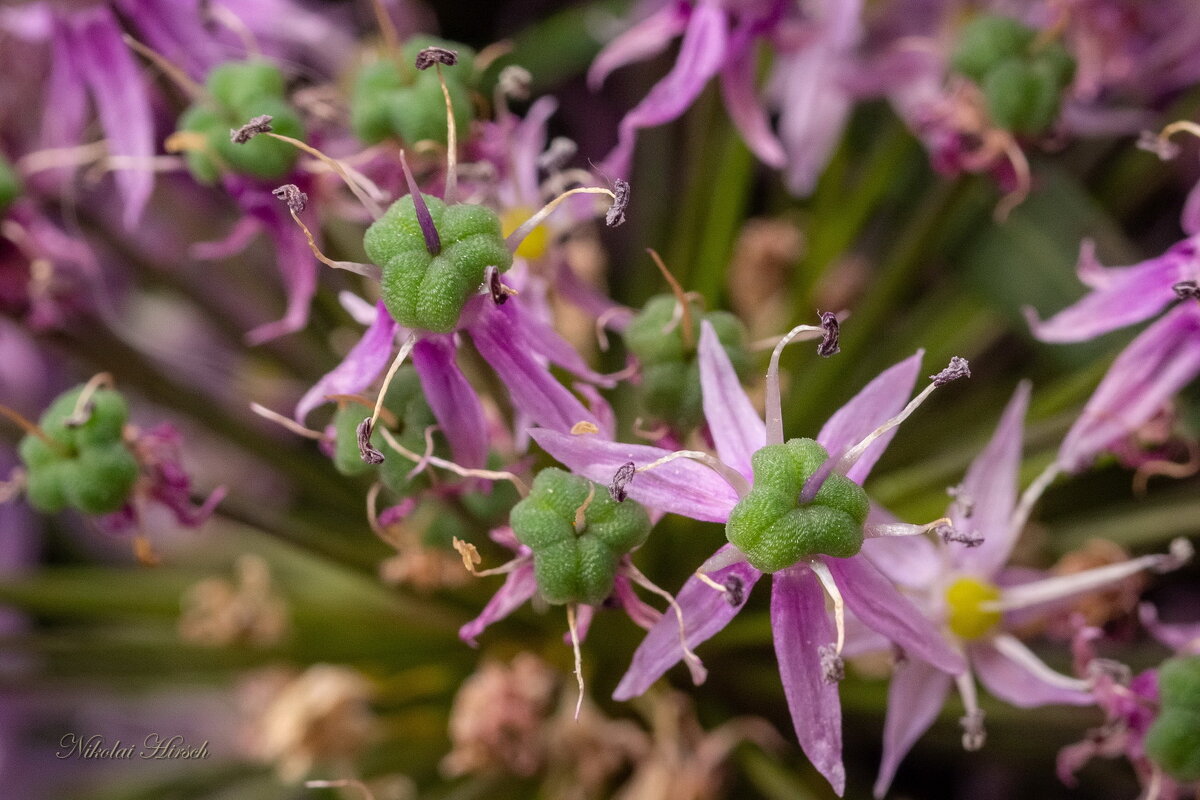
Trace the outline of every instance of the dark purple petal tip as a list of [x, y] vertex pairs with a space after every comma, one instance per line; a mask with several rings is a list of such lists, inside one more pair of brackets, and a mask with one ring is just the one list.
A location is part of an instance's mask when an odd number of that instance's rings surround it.
[[230, 138], [232, 143], [239, 144], [244, 144], [260, 134], [268, 133], [273, 130], [272, 125], [273, 117], [269, 115], [261, 115], [251, 119], [244, 125], [239, 128], [230, 130]]

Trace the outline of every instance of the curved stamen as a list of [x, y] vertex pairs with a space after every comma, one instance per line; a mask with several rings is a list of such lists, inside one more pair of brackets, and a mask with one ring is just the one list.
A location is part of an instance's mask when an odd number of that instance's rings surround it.
[[578, 720], [580, 714], [585, 692], [584, 678], [582, 672], [582, 661], [580, 643], [577, 630], [575, 604], [569, 603], [566, 607], [568, 625], [574, 658], [574, 673], [577, 679], [579, 693], [575, 710], [574, 719]]
[[432, 46], [424, 49], [417, 54], [414, 66], [420, 71], [435, 65], [446, 109], [447, 125], [447, 165], [443, 196], [447, 204], [456, 203], [457, 187], [457, 132], [452, 101], [441, 65], [452, 66], [457, 63], [457, 52], [448, 49]]
[[27, 433], [36, 437], [61, 456], [70, 457], [70, 452], [62, 443], [51, 437], [38, 425], [28, 419], [18, 412], [4, 405], [0, 405], [0, 416], [7, 418]]
[[[745, 478], [736, 470], [710, 454], [701, 451], [681, 450], [669, 454], [646, 465], [634, 468], [633, 473], [640, 473], [649, 471], [680, 458], [685, 458], [697, 461], [710, 468], [726, 481], [735, 491], [740, 499], [750, 493], [751, 487]], [[620, 469], [623, 470], [634, 463], [630, 462]], [[626, 483], [632, 480], [631, 475]]]
[[685, 347], [690, 350], [695, 348], [696, 343], [695, 324], [691, 311], [689, 298], [678, 281], [668, 269], [659, 254], [653, 248], [645, 248], [652, 259], [669, 285], [676, 298], [682, 321], [682, 333]]
[[783, 349], [794, 340], [804, 340], [824, 337], [825, 333], [823, 327], [804, 324], [797, 326], [786, 334], [776, 343], [772, 352], [766, 377], [766, 394], [765, 401], [767, 437], [766, 444], [780, 444], [784, 443], [779, 375], [779, 362]]
[[127, 46], [149, 61], [176, 84], [192, 100], [206, 100], [215, 104], [215, 100], [205, 87], [189, 77], [185, 71], [162, 55], [127, 34], [123, 34], [122, 39]]
[[111, 373], [103, 372], [95, 375], [87, 382], [77, 398], [71, 414], [62, 423], [69, 428], [73, 428], [81, 426], [89, 420], [93, 411], [92, 399], [95, 393], [101, 389], [112, 389], [114, 385]]
[[1122, 562], [1067, 575], [1058, 576], [1002, 589], [1001, 597], [998, 601], [980, 604], [980, 608], [986, 611], [1006, 611], [1038, 605], [1106, 587], [1147, 569], [1161, 573], [1176, 570], [1190, 561], [1195, 551], [1189, 539], [1179, 538], [1172, 541], [1168, 553], [1152, 554]]
[[679, 633], [679, 639], [684, 661], [688, 668], [694, 684], [699, 685], [705, 682], [707, 675], [707, 671], [700, 660], [690, 648], [687, 643], [687, 632], [682, 610], [675, 598], [668, 592], [662, 589], [648, 579], [631, 563], [626, 559], [625, 566], [630, 578], [641, 587], [665, 599], [677, 617]]
[[[285, 143], [320, 160], [336, 173], [355, 196], [375, 219], [380, 218], [384, 212], [376, 198], [382, 196], [381, 190], [369, 179], [361, 173], [300, 140], [267, 130], [261, 132], [261, 134]], [[245, 142], [260, 134], [244, 125], [238, 132], [246, 131]]]
[[1047, 665], [1023, 643], [1009, 634], [999, 634], [991, 638], [990, 643], [1004, 656], [1019, 664], [1028, 672], [1046, 684], [1065, 689], [1086, 692], [1090, 690], [1090, 682], [1064, 675], [1054, 670]]
[[1017, 538], [1028, 521], [1034, 506], [1046, 490], [1060, 474], [1061, 469], [1057, 461], [1050, 463], [1034, 480], [1024, 491], [1017, 506], [1014, 511], [1009, 523], [1009, 532], [1013, 540]]
[[316, 244], [314, 235], [299, 216], [307, 204], [308, 196], [293, 184], [286, 184], [273, 190], [272, 194], [287, 204], [290, 215], [305, 236], [309, 249], [318, 260], [330, 267], [351, 272], [376, 281], [381, 280], [381, 270], [377, 265], [334, 260], [325, 255]]
[[[504, 471], [465, 468], [453, 462], [430, 454], [426, 459], [429, 464], [452, 472], [462, 477], [477, 478], [488, 480], [505, 480], [512, 483], [522, 497], [529, 496], [529, 487], [522, 479], [513, 473]], [[418, 463], [425, 457], [409, 450], [400, 443], [388, 429], [385, 427], [378, 430], [388, 446], [405, 458]]]
[[830, 570], [826, 564], [819, 559], [813, 559], [807, 564], [818, 577], [826, 593], [832, 599], [837, 637], [834, 655], [840, 658], [841, 653], [844, 647], [845, 637], [845, 618], [843, 597]]
[[833, 471], [844, 475], [862, 456], [869, 447], [882, 436], [902, 423], [930, 396], [935, 389], [960, 378], [970, 376], [969, 365], [966, 360], [956, 356], [952, 358], [948, 367], [930, 377], [931, 382], [925, 389], [906, 405], [902, 411], [875, 429], [862, 440], [844, 453], [839, 459]]
[[277, 424], [291, 432], [303, 437], [315, 440], [321, 440], [326, 438], [324, 433], [306, 427], [288, 417], [253, 401], [250, 405], [251, 411], [257, 415]]
[[370, 421], [372, 429], [377, 422], [383, 408], [384, 399], [395, 375], [416, 344], [416, 333], [409, 335], [402, 345], [387, 372], [377, 397]]
[[986, 741], [986, 731], [984, 727], [984, 711], [979, 707], [977, 693], [973, 676], [969, 668], [954, 678], [963, 703], [965, 714], [959, 721], [963, 729], [962, 744], [964, 749], [968, 751], [975, 751], [981, 749]]
[[508, 249], [514, 253], [527, 236], [539, 225], [564, 201], [571, 196], [579, 194], [605, 194], [614, 200], [613, 204], [610, 208], [610, 215], [613, 208], [617, 208], [618, 195], [611, 190], [603, 187], [596, 187], [587, 186], [573, 188], [558, 195], [506, 237], [505, 241]]
[[867, 524], [864, 528], [864, 534], [866, 538], [904, 537], [924, 534], [937, 531], [951, 526], [951, 520], [947, 517], [943, 517], [923, 525], [903, 523], [887, 523]]

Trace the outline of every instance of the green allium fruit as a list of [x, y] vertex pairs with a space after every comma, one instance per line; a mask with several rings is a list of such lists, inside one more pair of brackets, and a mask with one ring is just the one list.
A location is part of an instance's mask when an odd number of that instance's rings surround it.
[[459, 62], [442, 70], [450, 96], [457, 130], [464, 136], [475, 114], [468, 84], [473, 76], [473, 51], [464, 45], [429, 37], [417, 37], [404, 44], [403, 63], [387, 59], [365, 66], [356, 80], [351, 101], [351, 125], [357, 136], [369, 145], [394, 136], [407, 143], [432, 140], [445, 145], [448, 137], [445, 102], [436, 68], [418, 71], [413, 64], [418, 53], [426, 47], [435, 46], [457, 51]]
[[211, 183], [217, 180], [224, 164], [238, 173], [265, 179], [280, 178], [291, 169], [299, 153], [292, 146], [267, 136], [257, 136], [240, 145], [230, 140], [230, 131], [241, 127], [254, 117], [270, 115], [273, 132], [299, 139], [304, 138], [305, 132], [299, 117], [286, 101], [286, 81], [278, 68], [265, 61], [254, 60], [242, 62], [228, 62], [212, 70], [205, 84], [217, 105], [206, 100], [198, 102], [185, 111], [178, 123], [179, 130], [203, 135], [206, 142], [206, 149], [189, 149], [186, 156], [189, 169], [198, 182]]
[[[586, 479], [555, 468], [548, 468], [538, 474], [528, 496], [511, 510], [510, 523], [517, 539], [533, 551], [535, 577], [540, 594], [551, 604], [580, 603], [593, 605], [603, 602], [612, 592], [620, 558], [645, 542], [652, 523], [643, 507], [630, 499], [619, 504], [609, 496], [607, 489]], [[575, 521], [577, 512], [587, 501], [590, 491], [593, 495], [584, 513], [582, 529], [577, 531]]]
[[965, 27], [951, 61], [953, 69], [974, 81], [983, 91], [989, 115], [994, 123], [1007, 130], [1024, 135], [1036, 135], [1050, 127], [1059, 115], [1063, 93], [1074, 77], [1075, 61], [1059, 42], [1038, 42], [1036, 31], [1011, 18], [998, 16], [981, 16]]
[[1036, 37], [1034, 31], [1011, 17], [990, 15], [983, 15], [974, 19], [962, 29], [958, 43], [951, 57], [951, 68], [980, 84], [990, 71], [1009, 58], [1022, 57], [1028, 52]]
[[[686, 432], [696, 427], [703, 418], [702, 398], [695, 346], [689, 347], [685, 341], [682, 321], [676, 318], [676, 298], [671, 295], [659, 295], [650, 299], [642, 310], [630, 323], [625, 332], [625, 340], [628, 348], [638, 359], [642, 367], [642, 381], [639, 392], [642, 407], [651, 420], [667, 422], [680, 431]], [[698, 304], [692, 303], [690, 308], [695, 327], [694, 335], [698, 342], [701, 321], [709, 321], [738, 374], [745, 374], [749, 365], [744, 328], [736, 317], [726, 312], [718, 311], [703, 313]]]
[[19, 452], [27, 471], [27, 498], [34, 507], [45, 513], [54, 513], [70, 506], [88, 514], [103, 514], [119, 510], [128, 500], [139, 472], [138, 462], [123, 442], [123, 430], [127, 417], [127, 407], [121, 395], [109, 389], [99, 389], [91, 396], [91, 411], [82, 424], [76, 427], [67, 426], [83, 386], [79, 386], [59, 396], [41, 418], [39, 426], [55, 444], [50, 444], [33, 434], [27, 435], [19, 444]]
[[1200, 655], [1169, 659], [1158, 669], [1158, 681], [1160, 697], [1160, 711], [1146, 736], [1145, 749], [1150, 758], [1174, 779], [1183, 782], [1200, 780]]
[[4, 213], [12, 203], [22, 192], [22, 182], [9, 161], [0, 154], [0, 214]]
[[863, 529], [870, 503], [862, 488], [844, 476], [832, 474], [827, 477], [811, 503], [799, 505], [799, 496], [806, 481], [829, 456], [824, 448], [812, 439], [793, 439], [784, 444], [764, 446], [752, 455], [753, 488], [732, 510], [726, 528], [727, 539], [746, 554], [748, 562], [762, 572], [773, 573], [818, 554], [844, 558], [858, 554], [864, 538]]
[[512, 257], [501, 233], [501, 224], [496, 214], [484, 206], [469, 204], [446, 205], [441, 199], [422, 194], [441, 240], [441, 250], [434, 256], [427, 248], [410, 194], [394, 202], [384, 215], [369, 227], [364, 238], [364, 246], [371, 261], [381, 267], [383, 299], [393, 318], [402, 326], [440, 333], [449, 333], [456, 327], [464, 305], [483, 280], [486, 267], [495, 265], [502, 273], [512, 265]]

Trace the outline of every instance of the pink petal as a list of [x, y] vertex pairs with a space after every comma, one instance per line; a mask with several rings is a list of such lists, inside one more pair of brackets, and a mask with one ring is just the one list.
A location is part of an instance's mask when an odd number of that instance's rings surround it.
[[531, 313], [525, 313], [525, 308], [516, 308], [514, 302], [509, 302], [497, 310], [507, 316], [512, 323], [519, 326], [524, 340], [529, 343], [534, 352], [552, 364], [563, 368], [578, 377], [606, 388], [613, 388], [618, 382], [611, 377], [592, 370], [584, 359], [573, 346], [554, 330], [547, 320], [540, 319]]
[[874, 796], [881, 799], [886, 795], [900, 763], [923, 733], [932, 725], [946, 699], [952, 680], [949, 675], [918, 659], [906, 659], [897, 665], [890, 682], [880, 770], [874, 789]]
[[692, 104], [708, 82], [724, 64], [728, 39], [727, 22], [724, 10], [714, 4], [703, 3], [694, 7], [686, 28], [679, 55], [673, 68], [660, 82], [656, 84], [642, 101], [625, 115], [619, 126], [618, 145], [606, 159], [601, 171], [624, 177], [628, 173], [637, 130], [663, 124], [677, 118]]
[[1091, 705], [1094, 701], [1090, 694], [1045, 682], [1035, 673], [1004, 655], [985, 640], [970, 645], [968, 652], [971, 666], [981, 682], [993, 695], [1017, 707], [1028, 708], [1051, 704]]
[[[869, 433], [903, 409], [912, 393], [920, 367], [923, 350], [894, 365], [880, 374], [829, 419], [816, 438], [832, 456], [837, 456], [862, 440]], [[864, 481], [896, 433], [894, 428], [874, 442], [847, 473], [847, 477], [859, 483]]]
[[837, 683], [825, 681], [819, 649], [835, 642], [836, 634], [825, 604], [825, 594], [815, 574], [806, 567], [798, 566], [774, 573], [771, 600], [771, 618], [777, 659], [787, 702], [801, 748], [817, 770], [829, 781], [838, 797], [845, 792], [845, 772], [842, 757], [841, 714]]
[[677, 3], [670, 2], [667, 6], [642, 20], [609, 42], [597, 56], [588, 71], [587, 80], [592, 91], [598, 90], [611, 72], [625, 65], [650, 58], [664, 51], [671, 42], [685, 30], [688, 18]]
[[307, 323], [310, 304], [316, 291], [318, 265], [307, 245], [306, 238], [291, 219], [284, 206], [267, 194], [256, 200], [253, 212], [274, 244], [277, 266], [281, 275], [286, 295], [285, 313], [280, 320], [258, 326], [246, 333], [247, 344], [256, 345], [303, 329]]
[[749, 149], [765, 164], [775, 169], [781, 169], [787, 161], [783, 146], [772, 130], [767, 112], [763, 105], [756, 88], [757, 54], [753, 46], [751, 26], [755, 21], [749, 18], [734, 34], [729, 50], [734, 54], [720, 73], [721, 90], [727, 112]]
[[[78, 12], [75, 18], [81, 22], [74, 37], [79, 67], [90, 87], [109, 149], [114, 154], [136, 158], [148, 158], [155, 153], [154, 123], [148, 95], [149, 89], [122, 38], [119, 24], [107, 8], [94, 7], [86, 12]], [[124, 224], [131, 229], [136, 226], [153, 188], [154, 172], [143, 168], [117, 170], [115, 179], [125, 205]]]
[[1153, 637], [1161, 644], [1177, 652], [1195, 652], [1200, 654], [1200, 622], [1194, 623], [1164, 623], [1159, 620], [1156, 607], [1150, 603], [1142, 603], [1139, 607], [1139, 617], [1142, 624]]
[[[1177, 299], [1171, 288], [1176, 282], [1195, 278], [1200, 267], [1196, 243], [1185, 239], [1162, 255], [1130, 267], [1109, 269], [1101, 280], [1094, 265], [1086, 267], [1090, 282], [1095, 288], [1076, 303], [1047, 320], [1039, 322], [1032, 311], [1026, 311], [1033, 333], [1039, 340], [1050, 342], [1071, 342], [1084, 341], [1123, 327], [1148, 319]], [[1081, 253], [1081, 272], [1087, 262]]]
[[366, 388], [383, 370], [392, 358], [395, 333], [397, 326], [381, 301], [377, 305], [376, 319], [339, 365], [324, 376], [301, 398], [295, 410], [294, 419], [302, 424], [312, 410], [326, 401], [326, 397], [332, 394], [357, 394]]
[[467, 468], [482, 468], [486, 463], [489, 442], [486, 419], [478, 396], [456, 363], [456, 348], [450, 336], [424, 336], [414, 345], [412, 359], [428, 404], [449, 444], [455, 462]]
[[1118, 356], [1063, 441], [1057, 459], [1066, 470], [1081, 470], [1112, 443], [1134, 432], [1157, 414], [1165, 403], [1200, 373], [1200, 311], [1193, 302], [1180, 305], [1144, 331]]
[[828, 565], [843, 596], [847, 608], [867, 626], [887, 637], [906, 651], [942, 670], [954, 674], [962, 673], [966, 666], [962, 657], [947, 641], [935, 624], [928, 619], [922, 611], [896, 589], [892, 583], [861, 555], [846, 559], [824, 557], [823, 561]]
[[965, 501], [970, 504], [971, 512], [969, 518], [962, 514], [963, 503], [953, 503], [952, 523], [962, 534], [974, 533], [983, 537], [983, 544], [974, 547], [950, 545], [955, 562], [966, 571], [981, 575], [992, 575], [1006, 564], [1019, 531], [1012, 530], [1011, 519], [1017, 499], [1019, 470], [1022, 452], [1023, 423], [1029, 401], [1030, 383], [1021, 382], [1004, 412], [989, 444], [972, 463], [961, 486]]
[[511, 161], [511, 176], [518, 185], [521, 202], [537, 206], [541, 204], [538, 160], [545, 146], [547, 123], [558, 107], [558, 101], [550, 96], [543, 96], [533, 103], [513, 132], [509, 154]]
[[765, 424], [749, 400], [734, 369], [711, 324], [706, 321], [702, 323], [698, 355], [704, 412], [719, 458], [752, 481], [751, 455], [766, 444]]
[[191, 246], [190, 251], [193, 257], [200, 260], [217, 260], [227, 258], [242, 252], [248, 247], [253, 239], [262, 229], [262, 224], [252, 216], [248, 215], [239, 218], [234, 224], [227, 235], [221, 239], [213, 241], [197, 242]]
[[490, 625], [510, 615], [533, 597], [537, 588], [532, 563], [520, 566], [506, 576], [504, 584], [490, 600], [478, 617], [462, 626], [459, 631], [460, 639], [472, 646], [477, 646], [476, 638]]
[[88, 104], [86, 90], [87, 85], [71, 29], [59, 19], [55, 17], [52, 33], [51, 70], [45, 98], [45, 109], [39, 140], [42, 146], [49, 148], [69, 147], [81, 143], [87, 121]]
[[[624, 701], [641, 695], [659, 678], [684, 657], [680, 646], [678, 618], [672, 610], [667, 610], [650, 630], [634, 654], [632, 662], [613, 694], [615, 700]], [[722, 630], [741, 609], [744, 604], [734, 607], [726, 600], [727, 595], [712, 588], [695, 577], [690, 577], [675, 597], [682, 610], [688, 646], [693, 649]], [[734, 576], [742, 581], [744, 599], [762, 575], [745, 561], [708, 573], [711, 578], [720, 584]], [[733, 546], [725, 545], [719, 552], [727, 550]]]
[[508, 389], [514, 405], [529, 415], [534, 422], [547, 428], [564, 432], [569, 431], [577, 422], [586, 421], [599, 425], [597, 419], [582, 403], [553, 377], [545, 366], [537, 361], [531, 353], [536, 350], [509, 317], [513, 312], [503, 312], [493, 307], [485, 308], [468, 330], [479, 353], [492, 367]]
[[[628, 486], [628, 496], [649, 507], [703, 521], [725, 522], [738, 499], [736, 492], [722, 478], [701, 463], [680, 458], [645, 473], [638, 474]], [[572, 435], [536, 427], [530, 431], [531, 437], [552, 456], [575, 472], [604, 485], [608, 485], [620, 467], [630, 462], [642, 467], [672, 452], [646, 445], [636, 445], [607, 441], [593, 434]]]

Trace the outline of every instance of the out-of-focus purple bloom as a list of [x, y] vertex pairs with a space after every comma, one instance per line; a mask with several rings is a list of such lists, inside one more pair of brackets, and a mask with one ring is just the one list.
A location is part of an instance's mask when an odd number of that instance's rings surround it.
[[[861, 621], [905, 649], [952, 673], [963, 669], [962, 657], [947, 646], [935, 628], [862, 554], [846, 559], [818, 556], [775, 573], [772, 582], [772, 624], [781, 675], [799, 742], [808, 757], [839, 794], [844, 790], [845, 775], [841, 760], [841, 715], [835, 676], [839, 662], [833, 626], [825, 608], [825, 592], [835, 592]], [[750, 466], [752, 453], [782, 437], [775, 362], [768, 378], [768, 423], [757, 416], [710, 324], [702, 325], [699, 353], [704, 410], [723, 471], [735, 471], [746, 484], [754, 480]], [[876, 430], [899, 414], [915, 382], [921, 361], [918, 354], [884, 372], [830, 419], [816, 438], [836, 462], [858, 444], [858, 457], [845, 473], [852, 481], [863, 481], [894, 435], [894, 426], [882, 433]], [[702, 520], [725, 522], [739, 499], [739, 491], [728, 479], [694, 461], [675, 459], [640, 475], [626, 487], [629, 496], [646, 506]], [[697, 577], [688, 580], [678, 595], [689, 649], [716, 634], [735, 616], [762, 573], [750, 565], [733, 545], [725, 545], [701, 568], [723, 592]], [[555, 458], [592, 480], [608, 482], [627, 461], [645, 465], [673, 455], [670, 451], [642, 445], [624, 444], [536, 429], [532, 437]], [[639, 695], [685, 656], [676, 620], [664, 618], [648, 633], [613, 696], [621, 700]]]
[[683, 114], [713, 77], [720, 76], [725, 105], [748, 146], [763, 162], [775, 167], [782, 166], [785, 158], [782, 146], [771, 130], [766, 112], [754, 88], [756, 42], [776, 29], [789, 11], [788, 4], [774, 0], [751, 0], [745, 3], [722, 0], [670, 0], [609, 43], [593, 63], [588, 75], [592, 87], [598, 87], [613, 70], [663, 52], [676, 37], [682, 36], [680, 52], [673, 69], [621, 120], [617, 146], [604, 161], [601, 170], [624, 177], [629, 172], [637, 130], [670, 122]]
[[[996, 696], [1020, 708], [1050, 704], [1092, 704], [1092, 682], [1056, 673], [1009, 631], [1019, 624], [1013, 612], [1044, 606], [1113, 584], [1145, 569], [1165, 570], [1174, 568], [1191, 556], [1186, 541], [1173, 545], [1171, 555], [1153, 555], [1068, 575], [1032, 580], [1005, 567], [1034, 502], [1058, 469], [1053, 465], [1018, 502], [1018, 475], [1021, 458], [1023, 422], [1029, 398], [1029, 386], [1023, 383], [1014, 394], [989, 444], [971, 465], [948, 511], [956, 540], [940, 548], [927, 540], [902, 543], [886, 539], [868, 541], [863, 547], [868, 559], [896, 582], [925, 595], [924, 608], [946, 637], [949, 645], [967, 656], [968, 671], [952, 679], [913, 653], [906, 653], [891, 684], [881, 767], [875, 790], [876, 797], [885, 795], [902, 758], [934, 720], [955, 681], [966, 706], [964, 745], [973, 750], [983, 743], [982, 713], [975, 700], [975, 676]], [[909, 555], [925, 559], [925, 569], [915, 570], [897, 555], [901, 544], [912, 545]]]
[[1150, 318], [1177, 301], [1183, 301], [1138, 336], [1115, 361], [1063, 442], [1058, 459], [1064, 470], [1078, 470], [1087, 466], [1097, 455], [1146, 424], [1167, 405], [1170, 399], [1200, 372], [1200, 302], [1191, 291], [1200, 277], [1200, 223], [1189, 210], [1183, 221], [1188, 237], [1159, 256], [1129, 267], [1105, 268], [1098, 263], [1091, 242], [1083, 244], [1077, 270], [1080, 280], [1092, 290], [1079, 301], [1046, 321], [1039, 321], [1032, 310], [1026, 310], [1035, 336], [1045, 341], [1064, 342], [1083, 341]]
[[[146, 161], [155, 151], [155, 133], [149, 87], [136, 61], [122, 39], [122, 29], [113, 11], [103, 4], [66, 9], [39, 3], [6, 12], [0, 24], [50, 43], [52, 67], [45, 92], [41, 144], [45, 148], [73, 147], [82, 143], [89, 101], [94, 105], [111, 154]], [[153, 173], [145, 168], [119, 169], [114, 178], [125, 205], [123, 217], [126, 228], [136, 227], [153, 188]]]
[[21, 199], [10, 208], [4, 220], [0, 222], [0, 309], [22, 319], [32, 330], [41, 331], [60, 327], [74, 315], [93, 309], [103, 291], [100, 263], [89, 245], [84, 239], [70, 235], [48, 217], [31, 200]]
[[218, 487], [199, 505], [193, 504], [191, 481], [183, 466], [183, 438], [171, 423], [162, 423], [151, 429], [137, 433], [131, 444], [141, 470], [133, 497], [124, 509], [99, 519], [100, 526], [111, 532], [125, 532], [137, 528], [142, 514], [141, 506], [149, 501], [159, 504], [171, 512], [180, 525], [194, 528], [204, 524], [227, 493], [225, 487]]

